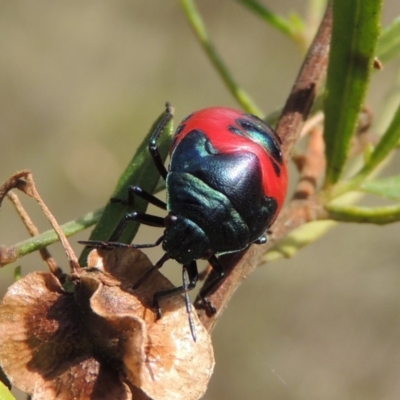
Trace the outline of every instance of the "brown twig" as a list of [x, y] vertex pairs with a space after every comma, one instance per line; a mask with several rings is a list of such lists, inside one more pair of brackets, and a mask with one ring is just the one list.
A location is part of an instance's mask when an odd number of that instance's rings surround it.
[[76, 256], [65, 235], [59, 225], [57, 221], [49, 209], [44, 202], [36, 189], [33, 179], [32, 174], [30, 173], [25, 176], [25, 181], [20, 181], [17, 187], [22, 191], [36, 200], [58, 236], [63, 247], [66, 253], [67, 258], [69, 261], [72, 274], [80, 271], [80, 267]]
[[[16, 173], [11, 177], [2, 185], [0, 187], [0, 207], [2, 202], [6, 196], [11, 190], [16, 188], [19, 180], [27, 175], [31, 171], [27, 170], [23, 170]], [[15, 246], [11, 247], [0, 246], [0, 266], [3, 266], [12, 262], [17, 258], [16, 250]]]
[[[33, 237], [39, 235], [40, 233], [21, 203], [17, 195], [12, 192], [10, 192], [6, 195], [14, 206], [18, 214], [29, 233]], [[57, 264], [55, 260], [50, 253], [46, 247], [39, 249], [42, 258], [47, 265], [49, 269], [57, 278], [61, 279], [63, 275], [61, 268]]]
[[299, 169], [300, 175], [293, 197], [293, 199], [308, 199], [316, 193], [317, 187], [325, 169], [325, 165], [326, 163], [324, 151], [325, 149], [323, 137], [323, 133], [321, 128], [314, 128], [309, 132], [308, 139], [308, 145], [307, 152], [303, 155], [298, 156], [293, 159]]
[[7, 180], [4, 184], [0, 186], [0, 207], [4, 198], [7, 194], [9, 192], [13, 189], [16, 188], [20, 179], [25, 177], [26, 175], [30, 173], [30, 171], [28, 170], [23, 170], [16, 173]]
[[[329, 1], [326, 12], [289, 96], [277, 125], [277, 131], [283, 142], [282, 149], [285, 159], [288, 160], [310, 110], [314, 100], [324, 81], [327, 67], [332, 21], [332, 5]], [[209, 318], [202, 306], [201, 299], [197, 298], [195, 304], [202, 322], [209, 331], [213, 329], [222, 311], [226, 306], [234, 292], [243, 280], [254, 271], [260, 258], [275, 241], [284, 237], [292, 230], [301, 225], [316, 218], [320, 206], [312, 198], [307, 200], [294, 199], [281, 213], [273, 227], [273, 232], [268, 243], [264, 245], [252, 246], [246, 251], [222, 257], [221, 259], [226, 269], [227, 277], [209, 298], [210, 302], [216, 307], [217, 312]], [[214, 278], [212, 272], [206, 280], [205, 285]]]
[[312, 43], [297, 77], [277, 125], [276, 129], [283, 142], [282, 149], [286, 160], [288, 160], [300, 133], [304, 123], [307, 118], [315, 98], [325, 79], [326, 72], [328, 61], [332, 23], [332, 6], [330, 1], [324, 16], [313, 42]]
[[[76, 274], [81, 270], [76, 256], [65, 235], [54, 217], [44, 202], [36, 189], [33, 179], [32, 174], [29, 170], [24, 170], [15, 174], [0, 187], [0, 204], [7, 193], [13, 189], [19, 189], [27, 195], [34, 198], [37, 201], [59, 238], [65, 251], [70, 264], [71, 272]], [[36, 234], [38, 233], [36, 228], [30, 219], [25, 213], [25, 210], [20, 210], [23, 215], [23, 219], [28, 223], [27, 227], [30, 232]], [[2, 256], [7, 254], [2, 247]], [[58, 277], [58, 270], [56, 269], [56, 274]]]

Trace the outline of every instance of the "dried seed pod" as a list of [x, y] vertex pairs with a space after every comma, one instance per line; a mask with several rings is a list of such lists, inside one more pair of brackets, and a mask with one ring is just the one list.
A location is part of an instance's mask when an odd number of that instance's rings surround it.
[[197, 342], [193, 341], [189, 329], [184, 299], [180, 296], [167, 299], [163, 305], [163, 318], [156, 321], [152, 305], [154, 292], [174, 287], [169, 281], [157, 271], [135, 291], [131, 291], [132, 283], [152, 266], [147, 257], [139, 251], [131, 249], [116, 249], [111, 251], [91, 251], [88, 262], [88, 267], [72, 277], [73, 291], [67, 291], [51, 273], [38, 272], [27, 275], [9, 288], [0, 306], [0, 365], [15, 386], [31, 394], [33, 400], [54, 398], [83, 400], [88, 399], [198, 399], [205, 391], [214, 366], [213, 352], [209, 335], [195, 316]]

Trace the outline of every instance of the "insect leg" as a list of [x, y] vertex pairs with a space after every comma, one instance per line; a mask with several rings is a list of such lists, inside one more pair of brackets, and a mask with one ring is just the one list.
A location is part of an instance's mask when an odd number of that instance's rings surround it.
[[213, 269], [217, 273], [217, 277], [201, 289], [199, 295], [202, 298], [203, 304], [206, 310], [207, 314], [211, 315], [215, 314], [216, 310], [212, 303], [208, 300], [207, 296], [214, 291], [216, 287], [220, 284], [225, 277], [225, 271], [221, 263], [218, 258], [213, 254], [208, 260]]
[[117, 241], [119, 237], [120, 237], [129, 221], [136, 221], [142, 224], [157, 227], [164, 227], [165, 225], [164, 218], [147, 214], [140, 212], [128, 212], [123, 218], [117, 226], [110, 238], [109, 241], [113, 242]]
[[162, 201], [148, 192], [144, 190], [138, 186], [128, 186], [128, 196], [127, 200], [116, 198], [112, 198], [109, 200], [113, 203], [121, 203], [125, 205], [130, 206], [134, 205], [135, 201], [135, 195], [154, 205], [162, 209], [166, 210], [166, 204]]
[[159, 138], [164, 130], [166, 126], [173, 117], [172, 108], [168, 102], [166, 105], [166, 112], [161, 120], [155, 129], [151, 137], [149, 142], [148, 149], [153, 159], [154, 163], [160, 174], [163, 178], [165, 180], [168, 172], [162, 160], [157, 146], [157, 142]]
[[161, 310], [159, 302], [163, 299], [185, 293], [185, 297], [186, 307], [189, 308], [187, 303], [191, 301], [189, 299], [186, 294], [195, 287], [198, 280], [198, 272], [197, 265], [196, 261], [193, 261], [188, 264], [183, 265], [182, 275], [187, 273], [188, 281], [187, 283], [186, 276], [183, 279], [183, 285], [172, 289], [155, 293], [153, 301], [153, 305], [156, 311], [158, 320], [161, 317]]
[[193, 339], [195, 343], [197, 339], [195, 327], [193, 319], [193, 308], [188, 294], [190, 285], [190, 279], [188, 282], [188, 273], [187, 269], [183, 268], [182, 271], [182, 275], [183, 287], [186, 288], [184, 295], [189, 324], [190, 330]]
[[102, 241], [92, 240], [82, 241], [78, 241], [78, 243], [88, 246], [90, 248], [106, 249], [121, 248], [132, 248], [136, 249], [151, 248], [156, 247], [161, 243], [165, 236], [161, 236], [155, 243], [147, 244], [129, 244], [120, 242], [110, 241]]
[[[148, 279], [153, 272], [161, 268], [166, 261], [170, 259], [170, 257], [166, 252], [157, 263], [150, 269], [133, 285], [132, 289], [137, 289], [142, 283]], [[157, 245], [161, 242], [164, 237], [163, 235], [158, 241]]]
[[118, 248], [128, 247], [133, 248], [149, 248], [158, 246], [163, 240], [164, 236], [160, 237], [154, 244], [145, 244], [139, 245], [127, 244], [118, 242], [118, 238], [120, 237], [129, 221], [136, 221], [143, 224], [152, 226], [157, 227], [165, 227], [164, 218], [143, 213], [139, 212], [130, 212], [132, 213], [127, 213], [117, 226], [110, 238], [109, 241], [98, 241], [94, 240], [82, 241], [77, 242], [92, 248], [101, 248], [105, 249]]

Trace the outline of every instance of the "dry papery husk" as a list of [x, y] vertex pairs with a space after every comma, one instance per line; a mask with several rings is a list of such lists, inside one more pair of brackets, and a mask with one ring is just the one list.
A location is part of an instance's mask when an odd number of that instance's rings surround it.
[[126, 248], [110, 250], [93, 250], [88, 257], [88, 267], [71, 278], [69, 290], [62, 286], [54, 275], [44, 272], [31, 273], [13, 284], [8, 290], [0, 306], [0, 364], [14, 386], [32, 395], [32, 400], [69, 399], [83, 400], [118, 399], [198, 399], [204, 394], [214, 367], [214, 359], [210, 336], [194, 314], [194, 319], [197, 341], [192, 340], [185, 303], [182, 296], [175, 296], [162, 302], [163, 317], [157, 321], [152, 306], [154, 293], [173, 288], [172, 284], [157, 270], [137, 289], [133, 291], [132, 286], [152, 265], [146, 256], [138, 250]]

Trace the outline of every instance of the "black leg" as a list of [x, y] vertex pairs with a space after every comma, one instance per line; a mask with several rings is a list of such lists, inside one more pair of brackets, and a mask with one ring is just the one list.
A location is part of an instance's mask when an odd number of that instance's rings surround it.
[[[170, 259], [170, 257], [166, 252], [157, 263], [150, 269], [134, 284], [132, 288], [136, 289], [145, 281], [150, 277], [153, 272], [161, 268], [166, 261]], [[164, 237], [163, 235], [157, 242], [159, 242], [158, 244], [161, 242]]]
[[184, 284], [182, 286], [156, 293], [155, 293], [153, 301], [153, 305], [156, 311], [158, 320], [161, 316], [161, 310], [159, 302], [163, 299], [181, 294], [186, 293], [193, 289], [195, 287], [198, 280], [198, 274], [197, 265], [196, 261], [193, 261], [188, 264], [183, 265], [183, 274], [187, 273], [189, 279], [189, 283], [184, 280]]
[[165, 227], [164, 218], [160, 217], [138, 212], [132, 212], [126, 214], [116, 228], [108, 241], [99, 241], [93, 240], [83, 241], [79, 241], [79, 243], [87, 246], [93, 248], [111, 249], [114, 248], [136, 248], [138, 249], [155, 247], [159, 245], [165, 237], [161, 236], [154, 244], [141, 244], [137, 245], [118, 242], [118, 240], [126, 226], [128, 222], [132, 220], [147, 225], [158, 227]]
[[168, 172], [167, 171], [162, 160], [157, 147], [157, 142], [160, 136], [164, 130], [166, 126], [173, 117], [172, 108], [168, 102], [166, 105], [166, 112], [160, 122], [157, 126], [149, 142], [149, 148], [148, 146], [149, 151], [160, 174], [163, 178], [165, 180]]
[[185, 289], [184, 295], [186, 307], [186, 309], [188, 316], [188, 320], [190, 329], [194, 342], [198, 341], [197, 340], [196, 332], [194, 323], [193, 319], [193, 315], [192, 304], [189, 297], [190, 278], [188, 281], [188, 274], [187, 269], [183, 268], [182, 269], [182, 278], [183, 286]]
[[93, 240], [83, 241], [78, 241], [78, 243], [88, 246], [90, 248], [108, 249], [119, 248], [129, 248], [140, 249], [157, 247], [162, 241], [164, 238], [164, 236], [161, 236], [155, 243], [149, 244], [128, 244], [120, 242], [100, 241]]
[[208, 300], [207, 296], [212, 293], [215, 289], [222, 281], [225, 277], [225, 271], [221, 263], [218, 258], [213, 254], [208, 260], [210, 264], [214, 270], [217, 274], [216, 278], [201, 289], [199, 295], [202, 299], [204, 307], [208, 315], [212, 315], [215, 314], [216, 310], [212, 303]]
[[200, 292], [200, 296], [204, 298], [206, 296], [213, 292], [213, 290], [225, 277], [225, 271], [223, 267], [218, 258], [214, 255], [212, 255], [208, 260], [210, 264], [213, 268], [216, 273], [217, 273], [217, 277], [212, 281], [204, 287], [202, 288]]
[[124, 230], [126, 226], [129, 221], [136, 221], [143, 224], [156, 227], [165, 227], [164, 218], [143, 213], [139, 212], [130, 212], [125, 215], [116, 228], [108, 241], [114, 242], [118, 240]]
[[134, 205], [135, 201], [135, 195], [154, 205], [162, 209], [166, 210], [167, 207], [165, 203], [156, 197], [140, 188], [139, 186], [128, 186], [128, 196], [127, 200], [116, 198], [111, 198], [109, 202], [116, 203], [121, 203], [125, 205], [130, 206]]

